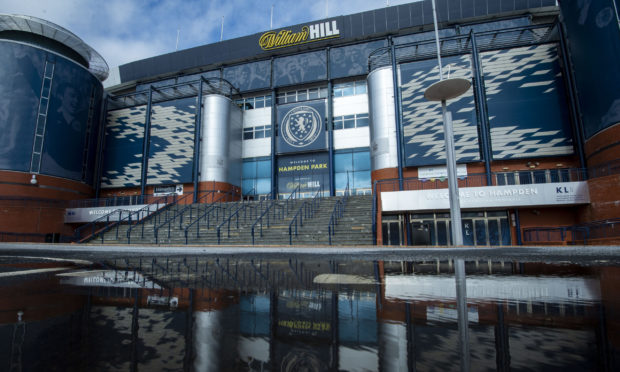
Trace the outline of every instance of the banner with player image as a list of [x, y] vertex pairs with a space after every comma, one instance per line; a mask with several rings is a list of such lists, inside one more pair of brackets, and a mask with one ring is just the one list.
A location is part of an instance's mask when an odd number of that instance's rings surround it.
[[325, 133], [325, 100], [321, 100], [307, 101], [300, 103], [281, 105], [277, 107], [278, 123], [278, 131], [277, 152], [281, 154], [306, 151], [323, 150], [327, 148], [327, 137]]

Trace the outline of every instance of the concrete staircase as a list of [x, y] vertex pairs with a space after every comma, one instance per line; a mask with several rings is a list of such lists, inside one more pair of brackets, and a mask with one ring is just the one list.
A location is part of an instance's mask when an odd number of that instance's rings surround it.
[[[218, 245], [217, 227], [220, 226], [219, 245], [252, 245], [252, 228], [254, 224], [254, 245], [289, 245], [292, 239], [292, 245], [329, 245], [328, 228], [329, 221], [336, 203], [342, 201], [342, 197], [319, 198], [319, 206], [312, 217], [303, 216], [303, 226], [297, 225], [297, 236], [294, 235], [294, 224], [292, 228], [293, 237], [289, 237], [289, 226], [295, 215], [304, 203], [311, 203], [311, 199], [289, 200], [287, 213], [285, 201], [279, 199], [269, 213], [269, 226], [267, 222], [267, 217], [263, 217], [262, 222], [255, 223], [270, 201], [232, 202], [222, 203], [218, 206], [203, 204], [191, 204], [191, 218], [189, 208], [184, 205], [173, 205], [167, 212], [169, 217], [184, 209], [184, 213], [167, 224], [163, 225], [165, 213], [158, 219], [149, 219], [145, 223], [132, 227], [130, 235], [129, 244], [186, 244], [185, 232], [188, 228], [187, 245]], [[332, 240], [332, 245], [372, 245], [372, 196], [352, 196], [348, 198], [343, 216], [338, 220]], [[123, 224], [105, 233], [103, 239], [103, 244], [128, 244], [127, 232], [131, 226]], [[196, 222], [197, 216], [204, 215], [205, 211], [209, 211], [209, 227], [205, 216]], [[95, 244], [101, 244], [101, 237], [90, 241]], [[231, 215], [229, 231], [227, 222], [221, 225]], [[155, 226], [160, 226], [155, 239]]]

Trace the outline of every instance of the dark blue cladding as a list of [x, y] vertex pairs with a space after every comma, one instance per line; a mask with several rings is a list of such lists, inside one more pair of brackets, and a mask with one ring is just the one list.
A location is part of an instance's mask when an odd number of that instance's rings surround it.
[[[74, 62], [52, 53], [31, 46], [8, 42], [0, 42], [0, 134], [0, 169], [39, 173], [93, 184], [95, 163], [103, 89], [100, 82], [89, 72]], [[32, 153], [41, 151], [41, 157]]]
[[196, 101], [195, 97], [159, 103], [152, 106], [148, 170], [148, 184], [176, 184], [192, 181], [193, 164]]
[[[433, 59], [404, 64], [400, 65], [401, 96], [403, 116], [402, 120], [405, 161], [405, 166], [417, 166], [445, 164], [445, 150], [443, 122], [440, 103], [430, 102], [424, 98], [424, 92], [427, 87], [439, 80], [439, 73], [437, 60]], [[456, 160], [462, 162], [479, 161], [480, 157], [473, 91], [469, 89], [463, 96], [449, 102], [448, 109], [452, 112]], [[471, 81], [471, 66], [469, 54], [455, 57], [441, 58], [446, 72], [451, 69], [450, 76], [464, 78]]]
[[500, 50], [481, 53], [481, 58], [490, 124], [492, 150], [494, 159], [506, 159], [564, 155], [573, 154], [572, 135], [567, 109], [566, 95], [561, 70], [559, 65], [558, 48], [554, 43], [534, 46]]
[[46, 53], [28, 46], [9, 42], [0, 42], [0, 170], [29, 171], [32, 153], [34, 134], [42, 82]]
[[560, 2], [561, 10], [569, 44], [571, 61], [574, 67], [577, 90], [582, 116], [585, 135], [588, 139], [598, 132], [620, 122], [620, 30], [615, 5], [611, 0], [581, 1], [564, 1]]
[[[101, 86], [96, 78], [83, 68], [70, 61], [56, 56], [52, 86], [52, 94], [48, 111], [41, 167], [41, 173], [81, 181], [92, 181], [92, 172], [94, 168], [94, 156], [96, 152], [96, 144], [94, 140], [99, 129], [99, 113], [93, 110], [92, 117], [89, 122], [89, 108], [101, 107]], [[89, 176], [87, 178], [83, 168], [88, 169]]]
[[312, 82], [327, 79], [326, 51], [319, 51], [278, 58], [274, 62], [274, 86], [284, 86]]
[[249, 91], [269, 88], [270, 84], [271, 70], [270, 61], [266, 60], [248, 64], [225, 68], [223, 75], [225, 80], [226, 80], [241, 91]]
[[141, 178], [143, 144], [146, 115], [146, 106], [138, 106], [129, 108], [111, 111], [107, 112], [107, 123], [105, 133], [105, 146], [103, 172], [101, 182], [101, 187], [123, 187], [140, 186]]

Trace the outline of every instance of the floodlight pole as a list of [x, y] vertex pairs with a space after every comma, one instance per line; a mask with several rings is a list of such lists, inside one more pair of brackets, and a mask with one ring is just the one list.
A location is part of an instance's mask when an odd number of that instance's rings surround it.
[[[452, 123], [452, 115], [447, 109], [446, 101], [459, 96], [467, 91], [471, 84], [468, 80], [455, 78], [444, 80], [441, 61], [440, 46], [435, 5], [435, 0], [432, 0], [432, 5], [438, 61], [440, 76], [440, 81], [430, 86], [425, 92], [425, 97], [430, 100], [441, 101], [443, 121], [449, 194], [452, 241], [452, 246], [463, 246], [461, 211], [460, 210], [460, 199], [459, 195], [453, 132]], [[468, 319], [465, 266], [463, 259], [455, 259], [455, 276], [460, 355], [461, 371], [470, 372], [470, 359], [468, 329]]]

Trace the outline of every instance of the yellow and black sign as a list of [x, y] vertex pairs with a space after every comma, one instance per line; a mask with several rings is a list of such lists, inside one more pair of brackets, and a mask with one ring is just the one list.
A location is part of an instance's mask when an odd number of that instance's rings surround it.
[[290, 29], [284, 29], [277, 31], [270, 31], [261, 35], [259, 42], [261, 49], [266, 50], [272, 50], [297, 45], [340, 37], [337, 20], [334, 20], [310, 25], [304, 25], [297, 32]]

